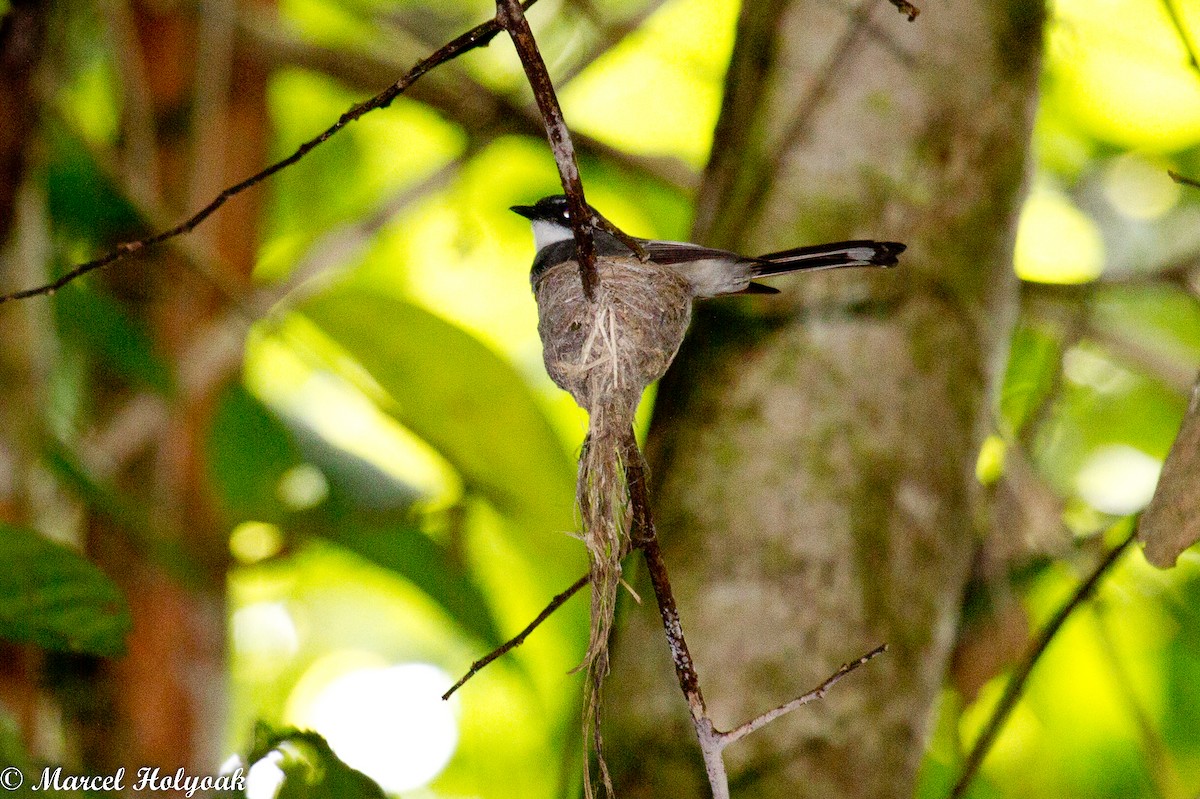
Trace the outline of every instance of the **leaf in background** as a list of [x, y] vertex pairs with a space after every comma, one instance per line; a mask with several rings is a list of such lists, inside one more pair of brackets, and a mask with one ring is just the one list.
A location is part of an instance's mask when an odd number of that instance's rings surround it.
[[132, 624], [127, 604], [116, 584], [95, 566], [68, 548], [27, 530], [0, 523], [0, 561], [6, 565], [0, 572], [0, 638], [17, 642], [30, 642], [47, 649], [110, 656], [120, 655], [124, 650], [124, 639]]
[[121, 240], [133, 239], [146, 228], [136, 209], [98, 165], [86, 145], [77, 135], [58, 124], [48, 124], [45, 131], [45, 138], [49, 145], [49, 155], [46, 170], [47, 204], [54, 226], [99, 247]]
[[1191, 401], [1178, 435], [1165, 462], [1152, 500], [1140, 519], [1139, 536], [1145, 544], [1144, 554], [1147, 560], [1158, 568], [1170, 568], [1174, 566], [1179, 555], [1200, 540], [1200, 483], [1196, 480], [1200, 472], [1200, 383], [1193, 390]]
[[[277, 522], [290, 532], [318, 536], [335, 543], [404, 578], [426, 594], [462, 626], [489, 645], [498, 646], [501, 641], [487, 601], [466, 570], [454, 563], [448, 552], [411, 523], [412, 507], [419, 493], [364, 460], [329, 443], [313, 431], [298, 425], [290, 427], [241, 385], [231, 385], [222, 395], [210, 429], [208, 453], [209, 469], [224, 506], [237, 521], [251, 520]], [[288, 472], [305, 461], [318, 470], [328, 483], [328, 496], [315, 507], [297, 513], [287, 506], [280, 494], [280, 483]]]
[[410, 509], [421, 496], [421, 492], [370, 462], [337, 446], [309, 427], [295, 420], [287, 420], [286, 424], [305, 460], [319, 468], [329, 484], [329, 498], [332, 505], [361, 510], [390, 511]]
[[275, 795], [277, 799], [386, 799], [386, 794], [371, 778], [341, 761], [318, 732], [291, 728], [275, 730], [260, 722], [255, 732], [255, 743], [245, 762], [253, 765], [275, 751], [283, 755], [278, 764], [286, 777]]
[[1003, 432], [1008, 436], [1014, 437], [1019, 434], [1053, 386], [1059, 367], [1060, 345], [1057, 339], [1044, 329], [1029, 325], [1021, 325], [1014, 333], [1010, 349], [1010, 355], [1003, 382], [1000, 401], [1001, 418], [1009, 429]]
[[71, 284], [55, 294], [54, 307], [57, 325], [64, 338], [95, 354], [105, 363], [134, 383], [143, 385], [163, 395], [170, 395], [174, 389], [171, 371], [156, 352], [152, 339], [145, 329], [128, 316], [117, 302], [106, 296], [89, 290], [78, 284]]
[[288, 471], [302, 462], [301, 455], [287, 427], [258, 400], [239, 384], [230, 384], [222, 394], [210, 424], [207, 442], [206, 457], [211, 481], [226, 512], [236, 521], [250, 520], [276, 522], [282, 519], [288, 511], [279, 493], [280, 482]]
[[64, 445], [50, 441], [43, 452], [44, 463], [62, 483], [64, 487], [71, 491], [92, 511], [104, 516], [126, 535], [128, 541], [189, 588], [200, 588], [206, 578], [206, 570], [175, 536], [164, 535], [155, 520], [138, 499], [97, 480]]
[[388, 394], [382, 408], [431, 445], [458, 470], [465, 483], [508, 515], [523, 532], [533, 537], [546, 562], [563, 564], [573, 572], [579, 557], [555, 557], [572, 549], [572, 542], [562, 532], [571, 529], [574, 500], [574, 469], [524, 381], [512, 367], [468, 333], [405, 301], [359, 288], [349, 287], [328, 292], [306, 303], [301, 311], [359, 362]]
[[400, 522], [385, 526], [356, 525], [352, 519], [341, 524], [315, 529], [318, 535], [353, 552], [377, 565], [401, 575], [445, 609], [459, 624], [482, 640], [490, 648], [498, 647], [503, 641], [498, 631], [486, 597], [465, 569], [459, 565], [447, 550], [411, 524]]

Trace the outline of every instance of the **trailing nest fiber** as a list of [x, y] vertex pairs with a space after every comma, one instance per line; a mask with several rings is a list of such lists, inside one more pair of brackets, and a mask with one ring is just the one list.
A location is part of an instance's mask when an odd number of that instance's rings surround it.
[[609, 669], [608, 645], [621, 575], [621, 559], [629, 552], [629, 497], [622, 452], [638, 452], [632, 444], [634, 414], [645, 388], [664, 373], [680, 347], [690, 319], [691, 295], [690, 285], [672, 269], [632, 259], [601, 259], [597, 264], [599, 281], [593, 302], [586, 299], [577, 262], [568, 260], [539, 275], [533, 285], [539, 311], [539, 331], [544, 347], [545, 368], [556, 384], [570, 393], [589, 414], [589, 428], [580, 457], [577, 494], [585, 544], [589, 550], [592, 590], [590, 643], [581, 668], [588, 668], [585, 734], [589, 727], [606, 787], [612, 791], [600, 749], [599, 720], [600, 686]]

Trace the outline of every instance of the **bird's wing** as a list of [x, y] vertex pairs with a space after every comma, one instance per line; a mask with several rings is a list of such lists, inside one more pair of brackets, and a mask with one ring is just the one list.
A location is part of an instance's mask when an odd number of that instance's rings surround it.
[[646, 240], [641, 242], [651, 261], [659, 264], [668, 265], [704, 260], [712, 260], [736, 262], [750, 260], [731, 252], [717, 249], [707, 248], [699, 245], [683, 242], [655, 240]]

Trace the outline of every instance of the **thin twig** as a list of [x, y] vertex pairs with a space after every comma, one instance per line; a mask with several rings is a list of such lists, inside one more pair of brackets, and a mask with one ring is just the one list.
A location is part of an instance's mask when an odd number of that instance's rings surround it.
[[1173, 170], [1168, 170], [1168, 174], [1171, 179], [1177, 183], [1197, 188], [1200, 188], [1200, 181], [1183, 175]]
[[1172, 0], [1161, 0], [1168, 17], [1176, 30], [1188, 56], [1189, 65], [1200, 75], [1200, 60], [1185, 27], [1182, 17], [1175, 8]]
[[823, 698], [829, 689], [847, 675], [867, 664], [871, 660], [887, 651], [888, 646], [885, 642], [856, 660], [844, 664], [821, 684], [810, 691], [727, 732], [721, 734], [724, 746], [734, 743], [774, 720], [806, 704]]
[[624, 459], [632, 513], [631, 539], [634, 547], [642, 552], [656, 597], [680, 687], [687, 701], [708, 776], [713, 799], [729, 799], [728, 779], [722, 753], [726, 747], [790, 711], [823, 697], [826, 691], [848, 674], [862, 666], [888, 649], [885, 643], [855, 661], [845, 664], [815, 689], [728, 732], [718, 730], [708, 715], [700, 686], [698, 674], [684, 637], [677, 607], [653, 522], [644, 461], [631, 430], [627, 438]]
[[496, 18], [509, 35], [513, 42], [542, 115], [548, 140], [553, 153], [570, 211], [578, 261], [585, 295], [589, 300], [593, 299], [598, 281], [590, 212], [586, 201], [572, 142], [549, 74], [520, 3], [515, 0], [496, 0], [497, 14]]
[[[327, 74], [353, 89], [375, 88], [380, 74], [400, 74], [411, 61], [406, 52], [349, 50], [305, 41], [279, 28], [267, 13], [243, 6], [238, 13], [239, 35], [265, 65], [271, 67], [298, 66]], [[544, 136], [544, 126], [537, 108], [512, 92], [485, 85], [467, 71], [447, 66], [407, 90], [406, 96], [432, 107], [443, 116], [459, 125], [474, 139], [485, 141], [510, 133]], [[632, 154], [580, 131], [573, 131], [572, 140], [579, 156], [597, 158], [639, 176], [648, 177], [673, 189], [686, 193], [692, 192], [698, 182], [695, 171], [676, 157]]]
[[1063, 606], [1059, 609], [1042, 630], [1025, 657], [1013, 673], [998, 704], [968, 755], [964, 764], [962, 773], [949, 795], [949, 799], [961, 799], [966, 793], [972, 781], [1021, 696], [1033, 669], [1053, 639], [1073, 612], [1092, 594], [1099, 582], [1135, 540], [1137, 525], [1133, 524], [1130, 534], [1106, 554]]
[[890, 3], [895, 6], [900, 13], [906, 16], [909, 22], [913, 22], [920, 13], [920, 9], [912, 3], [907, 0], [889, 0]]
[[[387, 107], [413, 83], [434, 68], [469, 51], [489, 44], [502, 29], [499, 19], [493, 18], [451, 41], [417, 64], [396, 82], [375, 96], [353, 106], [321, 134], [301, 144], [293, 154], [271, 165], [239, 183], [225, 189], [206, 206], [175, 227], [132, 242], [119, 243], [115, 249], [100, 257], [76, 266], [54, 281], [37, 287], [0, 295], [0, 303], [42, 295], [50, 295], [77, 278], [122, 260], [135, 253], [191, 231], [232, 198], [297, 162], [352, 122], [377, 109]], [[519, 10], [533, 5], [537, 0], [527, 0], [522, 4], [507, 0]]]
[[591, 224], [604, 230], [615, 236], [634, 252], [640, 261], [644, 263], [648, 261], [649, 255], [639, 240], [622, 230], [594, 209], [591, 209]]
[[554, 597], [535, 619], [516, 636], [473, 663], [464, 676], [442, 695], [442, 699], [446, 700], [476, 674], [495, 660], [523, 643], [526, 638], [555, 611], [590, 581], [590, 574], [585, 574], [567, 589]]

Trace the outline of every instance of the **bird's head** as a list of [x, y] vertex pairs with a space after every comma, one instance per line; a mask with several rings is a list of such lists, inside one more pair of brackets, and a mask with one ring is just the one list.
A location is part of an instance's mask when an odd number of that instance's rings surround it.
[[550, 245], [572, 238], [573, 234], [567, 198], [562, 194], [544, 197], [531, 206], [521, 205], [512, 206], [510, 210], [530, 220], [532, 225], [537, 249], [541, 250]]

